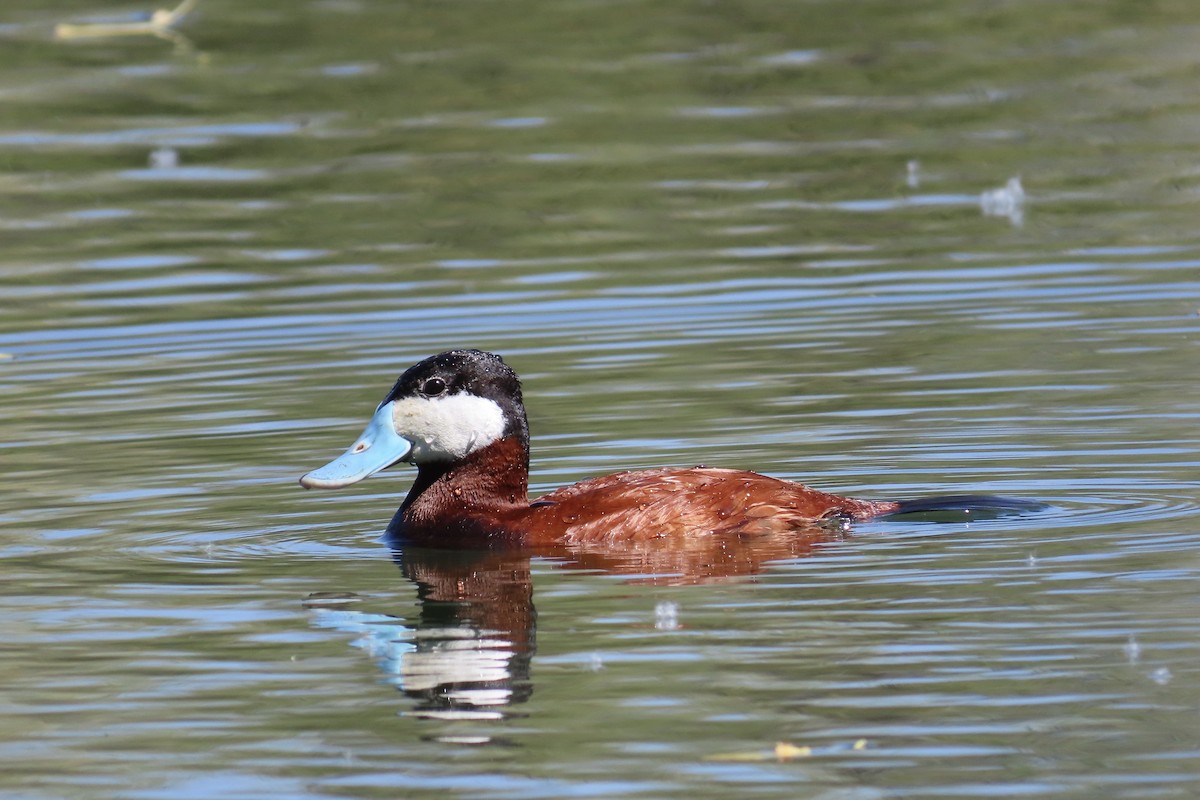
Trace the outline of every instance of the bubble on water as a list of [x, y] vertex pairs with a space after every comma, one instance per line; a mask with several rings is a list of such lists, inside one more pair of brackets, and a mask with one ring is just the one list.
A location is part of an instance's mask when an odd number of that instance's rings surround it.
[[907, 161], [906, 168], [906, 183], [908, 187], [915, 189], [920, 187], [920, 162], [916, 159]]
[[1024, 208], [1026, 196], [1019, 176], [1008, 179], [1005, 186], [983, 192], [980, 197], [980, 206], [984, 216], [1003, 217], [1008, 219], [1013, 225], [1018, 227], [1022, 225], [1024, 220]]
[[1131, 633], [1124, 647], [1124, 652], [1130, 664], [1136, 664], [1140, 660], [1141, 648], [1135, 637]]
[[661, 630], [675, 630], [679, 628], [678, 615], [678, 605], [670, 601], [660, 601], [655, 608], [655, 628]]
[[180, 158], [177, 150], [170, 147], [160, 147], [151, 152], [149, 156], [149, 167], [152, 169], [173, 169], [179, 166]]

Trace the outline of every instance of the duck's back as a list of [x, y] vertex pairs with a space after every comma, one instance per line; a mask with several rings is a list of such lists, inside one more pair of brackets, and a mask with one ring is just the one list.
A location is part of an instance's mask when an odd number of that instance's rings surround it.
[[829, 494], [798, 484], [746, 471], [697, 467], [689, 469], [670, 468], [624, 472], [586, 480], [553, 492], [534, 501], [530, 521], [535, 528], [560, 530], [559, 541], [571, 543], [653, 539], [661, 537], [705, 535], [715, 533], [770, 533], [806, 527], [828, 518], [864, 519], [893, 510], [895, 504], [862, 501]]

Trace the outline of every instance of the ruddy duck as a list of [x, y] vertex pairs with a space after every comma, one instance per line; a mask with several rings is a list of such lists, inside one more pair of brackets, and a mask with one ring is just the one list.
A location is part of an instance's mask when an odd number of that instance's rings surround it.
[[304, 488], [343, 488], [401, 461], [416, 465], [417, 477], [388, 530], [402, 540], [437, 546], [601, 544], [718, 534], [778, 534], [826, 523], [843, 524], [906, 511], [944, 508], [945, 501], [965, 502], [976, 498], [942, 498], [926, 508], [917, 501], [873, 501], [844, 497], [748, 471], [699, 467], [638, 470], [588, 479], [528, 501], [529, 433], [519, 377], [499, 356], [477, 349], [448, 351], [416, 363], [401, 375], [357, 441], [339, 458], [299, 479]]

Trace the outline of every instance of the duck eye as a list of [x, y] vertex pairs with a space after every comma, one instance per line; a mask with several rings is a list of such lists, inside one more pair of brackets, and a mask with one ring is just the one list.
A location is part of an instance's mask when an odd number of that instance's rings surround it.
[[446, 389], [446, 385], [443, 379], [437, 377], [433, 377], [425, 381], [421, 389], [423, 394], [430, 397], [437, 396], [443, 393]]

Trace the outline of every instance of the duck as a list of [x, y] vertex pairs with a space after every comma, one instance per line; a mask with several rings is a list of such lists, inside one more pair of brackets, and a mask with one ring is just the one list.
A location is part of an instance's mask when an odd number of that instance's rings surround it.
[[919, 511], [969, 503], [975, 496], [938, 498], [936, 502], [884, 501], [845, 497], [751, 471], [706, 467], [640, 469], [590, 478], [529, 500], [530, 434], [519, 375], [498, 355], [478, 349], [455, 349], [423, 359], [403, 372], [380, 404], [361, 435], [342, 455], [299, 479], [305, 489], [343, 489], [403, 461], [416, 467], [416, 477], [387, 530], [390, 538], [423, 546], [449, 547], [609, 545], [707, 537], [778, 536], [822, 526], [841, 527], [908, 511]]

